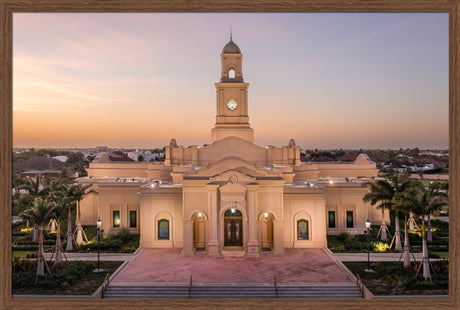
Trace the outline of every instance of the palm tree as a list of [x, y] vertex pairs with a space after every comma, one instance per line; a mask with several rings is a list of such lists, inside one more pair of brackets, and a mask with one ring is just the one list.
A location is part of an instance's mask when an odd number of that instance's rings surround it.
[[[72, 197], [72, 201], [77, 203], [76, 232], [76, 244], [79, 245], [83, 244], [83, 238], [88, 241], [86, 236], [81, 225], [81, 219], [80, 202], [88, 193], [94, 192], [93, 190], [87, 191], [92, 185], [92, 184], [87, 185], [83, 186], [82, 184], [78, 183], [73, 183], [68, 188], [68, 194]], [[69, 248], [69, 242], [71, 245], [69, 238], [73, 238], [71, 231], [71, 224], [68, 225], [68, 231], [67, 248]], [[70, 203], [69, 205], [69, 214], [68, 212], [69, 220], [69, 224], [70, 222], [70, 215], [71, 217], [70, 208]], [[70, 235], [68, 234], [70, 230]]]
[[430, 264], [428, 254], [427, 240], [426, 238], [427, 234], [426, 230], [425, 219], [427, 215], [442, 208], [447, 202], [446, 194], [439, 192], [439, 185], [435, 183], [431, 183], [427, 188], [420, 182], [414, 182], [414, 186], [409, 190], [406, 196], [406, 205], [412, 212], [421, 217], [421, 225], [422, 247], [423, 257], [418, 269], [417, 276], [423, 266], [422, 273], [425, 280], [430, 279], [431, 281]]
[[[43, 198], [47, 196], [49, 192], [49, 188], [48, 187], [43, 185], [40, 178], [39, 174], [37, 174], [35, 178], [26, 177], [26, 184], [21, 187], [21, 188], [26, 190], [34, 199], [39, 197]], [[34, 224], [34, 227], [32, 241], [36, 243], [38, 243], [39, 233], [37, 224]]]
[[55, 202], [49, 201], [42, 198], [37, 198], [34, 202], [34, 206], [23, 213], [22, 216], [37, 225], [39, 233], [39, 246], [37, 258], [37, 275], [44, 276], [45, 272], [45, 261], [43, 253], [43, 228], [49, 220], [52, 213], [57, 206]]
[[382, 225], [379, 231], [382, 241], [387, 241], [386, 235], [387, 229], [384, 219], [384, 208], [395, 210], [395, 235], [391, 243], [390, 247], [395, 243], [395, 250], [402, 251], [399, 217], [399, 211], [397, 199], [396, 200], [398, 194], [403, 192], [408, 188], [410, 181], [407, 175], [399, 177], [397, 173], [393, 173], [388, 180], [378, 180], [375, 184], [370, 182], [370, 192], [363, 197], [363, 201], [370, 202], [372, 206], [380, 201], [380, 205], [376, 207], [382, 209]]
[[375, 182], [368, 182], [368, 185], [371, 191], [364, 195], [363, 202], [370, 202], [371, 206], [378, 204], [376, 207], [382, 209], [382, 221], [377, 238], [380, 234], [380, 239], [385, 242], [387, 242], [387, 232], [389, 233], [388, 229], [386, 225], [384, 215], [385, 209], [389, 209], [392, 207], [393, 189], [392, 185], [386, 180], [378, 180]]
[[409, 269], [411, 265], [410, 262], [410, 253], [409, 236], [408, 231], [411, 229], [408, 229], [408, 214], [413, 215], [412, 211], [418, 203], [415, 198], [416, 198], [418, 190], [417, 186], [414, 186], [414, 184], [410, 184], [412, 185], [404, 192], [398, 193], [395, 198], [397, 202], [399, 210], [404, 213], [405, 217], [404, 226], [404, 246], [402, 255], [405, 269]]
[[50, 198], [51, 201], [55, 202], [56, 206], [51, 213], [51, 219], [55, 221], [57, 226], [56, 232], [55, 257], [55, 262], [54, 260], [55, 265], [61, 263], [62, 259], [61, 231], [61, 219], [65, 212], [68, 205], [73, 198], [67, 195], [65, 191], [65, 185], [59, 182], [57, 182], [50, 187], [54, 189], [53, 194]]

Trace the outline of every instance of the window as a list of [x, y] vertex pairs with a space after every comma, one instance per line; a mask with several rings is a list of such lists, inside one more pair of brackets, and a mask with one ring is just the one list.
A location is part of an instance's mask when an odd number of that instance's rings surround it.
[[353, 211], [347, 211], [346, 214], [346, 227], [349, 228], [353, 228]]
[[170, 239], [169, 234], [169, 221], [165, 219], [163, 219], [158, 221], [158, 239], [161, 240], [168, 240]]
[[113, 221], [112, 226], [115, 227], [120, 227], [120, 211], [118, 210], [114, 210], [113, 213], [112, 219]]
[[234, 69], [230, 69], [229, 72], [229, 78], [235, 78], [235, 70]]
[[129, 227], [132, 228], [136, 228], [137, 226], [137, 212], [133, 210], [129, 211]]
[[330, 228], [334, 228], [336, 227], [335, 212], [336, 211], [328, 211], [328, 227]]
[[309, 240], [309, 228], [308, 221], [307, 221], [303, 219], [298, 221], [297, 222], [297, 240]]

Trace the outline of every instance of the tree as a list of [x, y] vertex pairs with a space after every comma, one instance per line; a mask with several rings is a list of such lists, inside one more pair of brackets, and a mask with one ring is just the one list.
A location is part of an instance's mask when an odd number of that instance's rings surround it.
[[[43, 198], [47, 196], [49, 192], [49, 188], [43, 184], [42, 183], [39, 175], [37, 174], [35, 178], [26, 177], [26, 184], [22, 186], [22, 189], [25, 189], [28, 193], [30, 195], [34, 198], [32, 199], [39, 198]], [[39, 236], [38, 225], [34, 223], [34, 227], [32, 241], [37, 243], [39, 240], [38, 241]]]
[[44, 276], [45, 272], [45, 261], [43, 253], [43, 228], [49, 220], [52, 213], [57, 207], [56, 203], [42, 198], [37, 198], [34, 202], [34, 206], [31, 208], [26, 210], [21, 216], [29, 220], [38, 226], [39, 238], [39, 246], [37, 258], [37, 275]]
[[50, 186], [51, 191], [52, 195], [49, 196], [49, 199], [55, 203], [56, 207], [52, 211], [50, 215], [51, 219], [55, 221], [57, 226], [56, 231], [55, 257], [55, 265], [61, 263], [62, 259], [61, 231], [61, 220], [65, 212], [68, 205], [74, 197], [67, 195], [65, 182], [64, 184], [58, 181], [53, 181]]
[[418, 269], [417, 276], [421, 268], [422, 269], [422, 273], [425, 280], [430, 279], [431, 281], [430, 264], [428, 255], [428, 251], [426, 235], [427, 235], [425, 222], [425, 218], [434, 211], [441, 209], [447, 202], [447, 195], [439, 191], [440, 187], [439, 183], [431, 183], [427, 188], [422, 183], [417, 181], [407, 192], [404, 196], [403, 203], [407, 210], [409, 210], [417, 215], [421, 217], [421, 225], [422, 247], [423, 257]]
[[392, 185], [386, 180], [378, 180], [375, 182], [367, 182], [370, 190], [363, 198], [363, 202], [368, 202], [373, 206], [377, 204], [377, 208], [382, 210], [382, 221], [380, 229], [378, 235], [382, 241], [387, 242], [387, 232], [389, 233], [388, 229], [386, 225], [384, 215], [385, 209], [389, 209], [392, 207], [393, 189]]
[[[95, 191], [94, 190], [86, 191], [93, 185], [91, 184], [83, 186], [82, 184], [78, 183], [72, 183], [68, 188], [68, 195], [73, 198], [69, 201], [76, 202], [77, 206], [76, 229], [76, 244], [79, 245], [83, 244], [83, 238], [87, 239], [85, 234], [81, 225], [81, 220], [80, 201], [88, 194]], [[69, 240], [71, 242], [72, 235], [71, 230], [71, 224], [68, 224], [67, 241], [67, 249], [69, 249]], [[69, 223], [71, 222], [70, 217], [71, 217], [70, 204], [69, 204], [68, 218], [69, 216]], [[70, 230], [70, 235], [68, 234]]]

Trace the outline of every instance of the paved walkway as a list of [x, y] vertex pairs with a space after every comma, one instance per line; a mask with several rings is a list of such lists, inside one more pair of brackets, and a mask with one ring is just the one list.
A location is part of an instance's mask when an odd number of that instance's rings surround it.
[[180, 249], [162, 249], [144, 248], [136, 256], [115, 278], [111, 283], [115, 285], [143, 285], [157, 283], [167, 283], [171, 284], [188, 283], [192, 274], [194, 283], [273, 283], [273, 276], [276, 275], [277, 283], [347, 283], [351, 282], [350, 278], [343, 272], [329, 255], [322, 249], [286, 249], [286, 256], [262, 256], [257, 258], [249, 257], [219, 257], [197, 256], [180, 256]]
[[[336, 253], [332, 255], [339, 261], [348, 261], [352, 262], [361, 261], [367, 261], [368, 257], [368, 253]], [[387, 262], [392, 261], [399, 261], [402, 253], [370, 253], [369, 257], [370, 261], [377, 262], [383, 261]], [[416, 260], [419, 261], [422, 259], [422, 253], [414, 253]], [[413, 259], [412, 254], [410, 259]]]
[[[85, 253], [71, 252], [69, 253], [64, 253], [65, 257], [66, 258], [63, 257], [64, 261], [66, 259], [71, 261], [75, 260], [84, 261], [97, 261], [97, 253]], [[123, 261], [130, 260], [134, 258], [134, 255], [130, 253], [100, 253], [100, 260], [103, 261]], [[44, 255], [47, 260], [51, 257], [52, 253], [45, 253]]]

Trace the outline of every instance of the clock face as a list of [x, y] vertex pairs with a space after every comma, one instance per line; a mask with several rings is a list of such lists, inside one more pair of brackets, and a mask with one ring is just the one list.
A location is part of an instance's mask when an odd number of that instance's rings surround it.
[[232, 111], [236, 109], [238, 105], [237, 104], [233, 99], [231, 100], [227, 103], [227, 107]]

